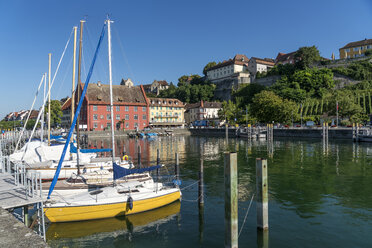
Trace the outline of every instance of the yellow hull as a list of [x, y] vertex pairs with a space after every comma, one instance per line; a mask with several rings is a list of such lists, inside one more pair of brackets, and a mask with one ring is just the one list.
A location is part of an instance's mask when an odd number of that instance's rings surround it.
[[180, 199], [181, 195], [179, 191], [148, 199], [133, 201], [133, 207], [131, 211], [128, 206], [126, 201], [124, 202], [109, 204], [102, 204], [83, 206], [75, 206], [53, 207], [44, 207], [44, 212], [48, 219], [52, 222], [63, 222], [80, 221], [98, 219], [107, 218], [138, 213], [147, 211], [161, 207], [169, 204]]

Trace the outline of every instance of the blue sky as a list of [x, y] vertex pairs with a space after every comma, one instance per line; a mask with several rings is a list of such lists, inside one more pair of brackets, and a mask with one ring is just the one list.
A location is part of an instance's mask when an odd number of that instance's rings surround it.
[[[290, 0], [245, 1], [241, 0], [222, 1], [202, 0], [174, 1], [176, 0], [140, 1], [57, 0], [39, 1], [2, 0], [0, 4], [1, 13], [0, 18], [0, 83], [1, 87], [0, 120], [9, 112], [29, 108], [32, 101], [43, 72], [47, 71], [49, 51], [53, 54], [52, 67], [54, 71], [74, 25], [78, 25], [80, 19], [86, 18], [87, 22], [84, 34], [84, 57], [82, 81], [84, 81], [105, 17], [108, 13], [114, 21], [112, 32], [113, 60], [113, 84], [119, 84], [121, 79], [130, 77], [136, 84], [147, 84], [156, 79], [177, 83], [177, 79], [184, 74], [202, 74], [203, 67], [210, 61], [220, 61], [231, 58], [238, 53], [259, 57], [275, 57], [278, 52], [292, 52], [302, 46], [316, 45], [324, 57], [330, 58], [333, 51], [338, 58], [338, 49], [349, 42], [372, 37], [372, 3], [368, 0], [343, 1], [339, 0], [314, 0], [310, 1]], [[52, 99], [59, 99], [71, 93], [71, 80], [72, 42], [63, 61], [52, 91]], [[102, 47], [91, 82], [101, 81], [108, 82], [107, 57], [107, 40]]]

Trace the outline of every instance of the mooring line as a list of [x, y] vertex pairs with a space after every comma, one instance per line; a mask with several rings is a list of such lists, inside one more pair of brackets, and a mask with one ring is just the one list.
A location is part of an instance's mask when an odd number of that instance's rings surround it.
[[246, 221], [251, 205], [253, 201], [253, 199], [255, 195], [254, 193], [251, 198], [251, 200], [248, 208], [244, 219], [238, 235], [238, 239], [239, 238], [241, 233]]

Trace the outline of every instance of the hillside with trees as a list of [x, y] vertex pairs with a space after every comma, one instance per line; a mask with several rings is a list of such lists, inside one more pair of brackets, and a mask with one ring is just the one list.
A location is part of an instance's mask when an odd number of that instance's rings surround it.
[[[366, 122], [368, 119], [368, 115], [372, 114], [372, 65], [368, 56], [366, 59], [349, 63], [345, 66], [329, 68], [318, 68], [316, 64], [326, 64], [327, 62], [320, 57], [319, 52], [315, 46], [310, 47], [303, 47], [298, 50], [295, 55], [295, 64], [276, 65], [266, 73], [259, 74], [258, 77], [263, 77], [277, 75], [281, 76], [277, 82], [270, 87], [266, 87], [259, 85], [253, 83], [242, 87], [234, 93], [233, 101], [223, 103], [223, 108], [220, 112], [221, 119], [225, 119], [232, 124], [239, 123], [243, 124], [247, 122], [253, 123], [258, 122], [264, 123], [279, 122], [285, 124], [289, 124], [293, 121], [300, 122], [302, 117], [304, 121], [310, 120], [318, 122], [322, 119], [328, 122], [335, 117], [336, 113], [337, 103], [339, 116], [342, 124], [348, 125], [354, 122]], [[334, 72], [362, 82], [354, 85], [350, 85], [338, 90], [335, 89], [335, 82], [333, 78]]]

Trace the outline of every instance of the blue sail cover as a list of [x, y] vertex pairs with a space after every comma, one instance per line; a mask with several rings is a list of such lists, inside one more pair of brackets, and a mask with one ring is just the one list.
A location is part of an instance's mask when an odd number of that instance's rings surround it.
[[[110, 152], [113, 150], [110, 148], [105, 148], [103, 149], [80, 149], [78, 150], [82, 153], [88, 153], [105, 152]], [[77, 153], [77, 149], [72, 142], [70, 145], [70, 153]]]
[[[70, 128], [67, 139], [66, 140], [70, 141], [72, 136], [73, 131], [76, 124], [77, 118], [79, 115], [85, 96], [87, 89], [93, 70], [97, 56], [100, 46], [104, 36], [105, 26], [106, 26], [104, 23], [101, 33], [92, 62], [88, 73], [82, 93], [81, 97], [76, 110], [73, 121]], [[50, 196], [53, 191], [58, 179], [63, 161], [66, 153], [69, 142], [66, 142], [63, 149], [60, 160], [57, 168], [52, 182], [50, 186], [47, 199], [50, 199]]]
[[117, 165], [115, 162], [113, 168], [114, 176], [114, 180], [118, 179], [131, 174], [141, 173], [145, 172], [150, 171], [161, 168], [161, 165], [158, 165], [144, 168], [132, 169], [126, 169]]

